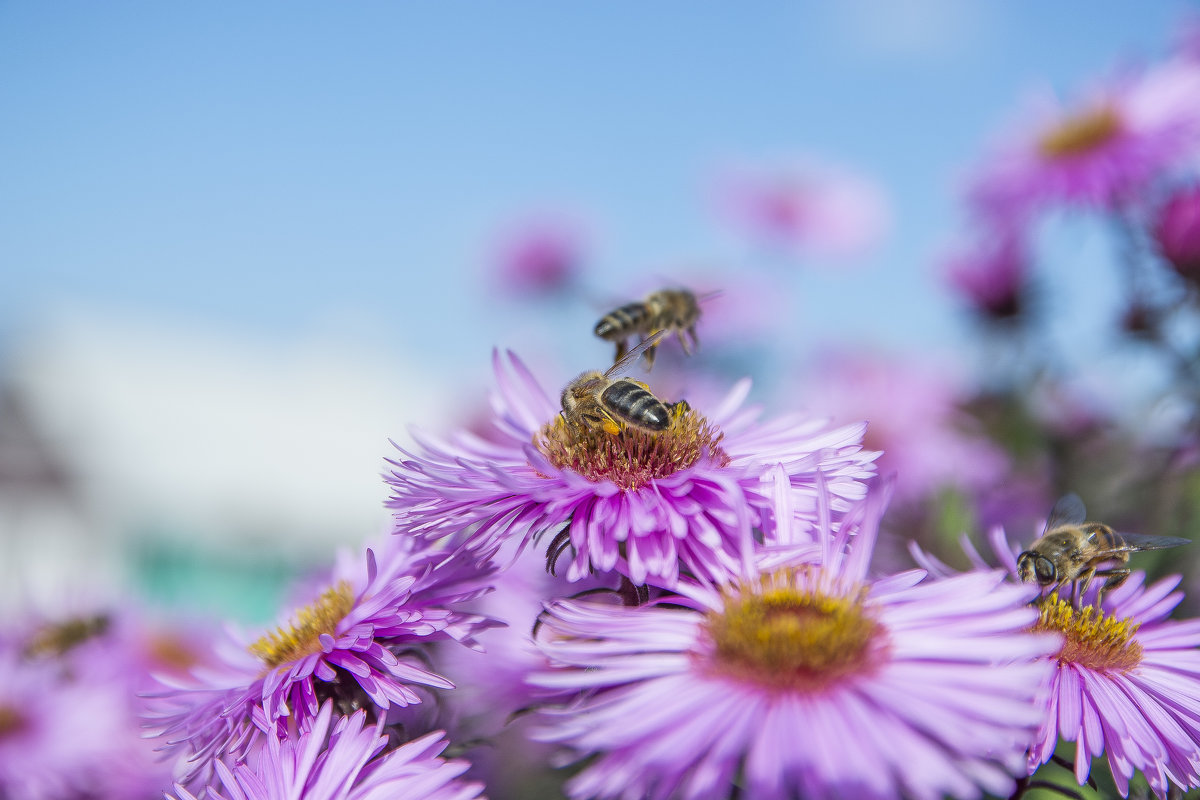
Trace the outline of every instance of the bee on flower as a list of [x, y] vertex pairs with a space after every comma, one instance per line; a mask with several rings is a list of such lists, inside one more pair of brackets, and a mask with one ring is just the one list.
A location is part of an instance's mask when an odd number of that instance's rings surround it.
[[[1155, 794], [1164, 798], [1172, 786], [1185, 789], [1200, 786], [1200, 722], [1192, 711], [1200, 701], [1200, 621], [1168, 619], [1183, 598], [1176, 575], [1147, 585], [1143, 571], [1132, 571], [1104, 592], [1105, 581], [1092, 581], [1074, 600], [1051, 593], [1037, 606], [1038, 618], [1030, 632], [1058, 634], [1061, 645], [1045, 659], [1052, 668], [1048, 693], [1039, 705], [1041, 720], [1035, 736], [1029, 740], [1028, 775], [1053, 758], [1060, 740], [1077, 743], [1073, 771], [1081, 786], [1088, 780], [1092, 759], [1104, 754], [1119, 793], [1126, 797], [1133, 774], [1140, 771]], [[1012, 544], [999, 526], [988, 533], [992, 551], [1014, 581], [1020, 580], [1023, 553], [1031, 552]], [[939, 576], [951, 576], [953, 571], [914, 544], [910, 549], [920, 564]], [[961, 545], [976, 568], [986, 568], [986, 561], [964, 535]]]
[[[719, 584], [680, 579], [673, 593], [638, 608], [586, 600], [561, 600], [548, 605], [536, 641], [550, 664], [529, 678], [546, 695], [539, 738], [558, 744], [588, 764], [566, 784], [570, 798], [721, 800], [733, 795], [771, 800], [790, 798], [938, 798], [1010, 793], [1040, 715], [1035, 701], [1049, 675], [1056, 637], [1027, 634], [1037, 619], [1031, 588], [1006, 584], [1000, 570], [981, 571], [930, 582], [920, 570], [873, 578], [867, 576], [887, 491], [874, 492], [854, 508], [836, 532], [829, 525], [831, 496], [823, 485], [817, 497], [821, 522], [816, 542], [759, 558], [750, 572]], [[789, 528], [792, 520], [782, 493], [774, 519]], [[798, 542], [803, 539], [783, 530], [775, 539]]]
[[[582, 376], [567, 387], [561, 409], [515, 354], [493, 359], [499, 390], [493, 398], [492, 432], [485, 438], [462, 431], [445, 442], [420, 436], [417, 449], [390, 460], [391, 505], [401, 533], [435, 537], [461, 533], [481, 542], [530, 539], [548, 533], [566, 535], [558, 546], [574, 550], [566, 575], [573, 582], [591, 574], [617, 572], [637, 585], [674, 586], [682, 572], [712, 577], [738, 574], [755, 546], [754, 532], [771, 505], [763, 480], [774, 465], [783, 465], [795, 502], [798, 525], [811, 532], [816, 522], [813, 489], [818, 471], [827, 477], [836, 519], [863, 495], [877, 454], [862, 448], [863, 423], [832, 428], [825, 420], [796, 414], [760, 423], [758, 410], [741, 407], [749, 391], [749, 381], [738, 382], [724, 399], [711, 405], [657, 397], [652, 390], [633, 382], [614, 390], [611, 378]], [[617, 399], [604, 397], [604, 391], [620, 394], [628, 415], [612, 411]], [[577, 407], [571, 392], [577, 385], [583, 399]]]

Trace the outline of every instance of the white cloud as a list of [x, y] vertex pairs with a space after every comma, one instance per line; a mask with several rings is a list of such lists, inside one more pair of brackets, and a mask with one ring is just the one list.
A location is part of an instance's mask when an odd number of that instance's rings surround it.
[[988, 40], [987, 33], [996, 23], [993, 5], [962, 0], [842, 0], [821, 5], [823, 21], [837, 38], [845, 43], [851, 55], [893, 59], [937, 59], [962, 55], [975, 49]]

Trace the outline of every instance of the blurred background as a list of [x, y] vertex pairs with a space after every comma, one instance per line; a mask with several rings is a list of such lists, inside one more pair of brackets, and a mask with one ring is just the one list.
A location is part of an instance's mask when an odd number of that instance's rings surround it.
[[[590, 329], [606, 311], [663, 286], [685, 286], [706, 297], [695, 357], [665, 345], [653, 378], [667, 393], [717, 390], [750, 374], [756, 401], [773, 411], [798, 409], [873, 422], [868, 437], [902, 478], [892, 517], [896, 560], [912, 537], [954, 562], [957, 535], [1004, 523], [1013, 540], [1030, 541], [1058, 493], [1077, 490], [1099, 518], [1148, 533], [1194, 537], [1197, 502], [1191, 278], [1168, 272], [1158, 245], [1093, 207], [1046, 214], [1015, 256], [992, 230], [982, 235], [967, 187], [996, 142], [1021, 125], [1029, 97], [1086, 98], [1097, 87], [1200, 52], [1191, 3], [848, 1], [715, 8], [674, 1], [654, 8], [526, 2], [490, 7], [385, 2], [216, 4], [0, 2], [0, 610], [124, 596], [253, 621], [273, 617], [288, 581], [386, 528], [384, 461], [415, 427], [435, 433], [473, 425], [486, 413], [492, 348], [518, 351], [550, 391], [613, 356]], [[1134, 307], [1121, 264], [1138, 240], [1170, 301]], [[1181, 153], [1170, 169], [1193, 177], [1194, 153]], [[973, 264], [997, 255], [1014, 258], [989, 273]]]

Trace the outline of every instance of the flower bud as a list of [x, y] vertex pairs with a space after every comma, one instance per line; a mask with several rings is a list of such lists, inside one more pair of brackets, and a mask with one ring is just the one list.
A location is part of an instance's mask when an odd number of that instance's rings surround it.
[[1160, 210], [1153, 232], [1161, 253], [1174, 270], [1190, 281], [1200, 281], [1200, 184], [1176, 190]]

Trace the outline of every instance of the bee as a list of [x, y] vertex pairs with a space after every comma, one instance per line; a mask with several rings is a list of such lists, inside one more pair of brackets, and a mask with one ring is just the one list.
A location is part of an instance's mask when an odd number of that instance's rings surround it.
[[[674, 331], [686, 354], [690, 356], [694, 347], [698, 346], [698, 339], [695, 328], [700, 316], [700, 301], [694, 293], [685, 289], [664, 289], [650, 294], [644, 300], [623, 305], [603, 317], [594, 328], [594, 334], [602, 339], [616, 343], [615, 361], [621, 361], [627, 353], [627, 342], [630, 337], [647, 337], [659, 331]], [[647, 370], [652, 368], [657, 346], [651, 346], [645, 350], [645, 361]]]
[[594, 430], [600, 430], [614, 436], [628, 426], [648, 432], [661, 432], [669, 427], [673, 404], [665, 403], [654, 395], [646, 384], [632, 379], [616, 377], [640, 355], [656, 346], [667, 331], [660, 331], [642, 342], [603, 373], [595, 370], [582, 373], [565, 387], [561, 395], [562, 417], [568, 425]]
[[111, 619], [108, 614], [100, 613], [92, 616], [73, 618], [61, 622], [50, 624], [38, 631], [25, 646], [24, 654], [28, 657], [61, 657], [76, 647], [90, 640], [106, 634], [111, 627]]
[[1123, 566], [1134, 552], [1168, 548], [1187, 544], [1189, 540], [1175, 537], [1142, 535], [1116, 532], [1106, 524], [1087, 521], [1085, 507], [1078, 495], [1071, 493], [1058, 500], [1050, 513], [1043, 535], [1027, 550], [1018, 555], [1017, 572], [1023, 582], [1034, 580], [1042, 587], [1053, 585], [1053, 593], [1058, 594], [1067, 584], [1071, 584], [1071, 600], [1073, 604], [1082, 599], [1094, 578], [1104, 578], [1104, 582], [1097, 592], [1096, 603], [1098, 608], [1105, 592], [1123, 585], [1131, 571]]

